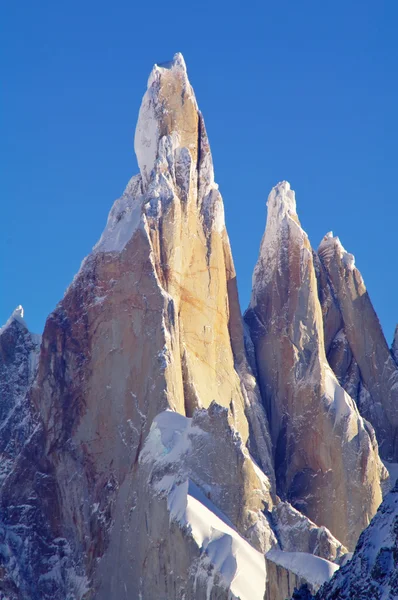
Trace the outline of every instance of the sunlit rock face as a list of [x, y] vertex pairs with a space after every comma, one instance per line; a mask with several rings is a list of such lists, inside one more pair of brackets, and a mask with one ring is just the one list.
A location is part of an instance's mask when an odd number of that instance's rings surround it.
[[323, 239], [318, 250], [319, 258], [327, 278], [330, 289], [341, 316], [339, 328], [334, 330], [334, 337], [330, 340], [328, 359], [343, 385], [356, 400], [360, 411], [364, 418], [372, 424], [375, 430], [381, 456], [387, 460], [398, 460], [398, 367], [389, 349], [360, 272], [356, 267], [354, 257], [346, 251], [338, 238], [329, 233]]
[[383, 469], [378, 456], [377, 446], [368, 433], [354, 402], [340, 386], [326, 359], [322, 315], [311, 248], [307, 237], [298, 220], [294, 193], [287, 182], [282, 182], [273, 189], [268, 200], [267, 224], [253, 278], [253, 290], [250, 306], [245, 317], [254, 344], [260, 385], [269, 420], [274, 452], [277, 492], [319, 525], [325, 525], [340, 540], [350, 548], [354, 546], [362, 530], [369, 522], [381, 500], [380, 475]]

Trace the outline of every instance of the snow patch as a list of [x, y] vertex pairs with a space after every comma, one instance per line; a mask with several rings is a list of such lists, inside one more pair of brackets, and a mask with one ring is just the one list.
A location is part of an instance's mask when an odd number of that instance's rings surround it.
[[328, 232], [324, 237], [321, 242], [318, 248], [318, 254], [320, 258], [326, 261], [332, 260], [336, 255], [340, 260], [348, 271], [353, 271], [355, 268], [355, 257], [351, 254], [346, 251], [342, 244], [340, 240], [337, 236], [333, 236], [333, 232]]
[[[193, 482], [186, 478], [182, 481], [178, 474], [167, 473], [158, 481], [152, 484], [157, 493], [166, 494], [171, 519], [189, 529], [193, 538], [200, 549], [210, 561], [234, 595], [242, 600], [262, 600], [265, 592], [266, 578], [265, 560], [263, 555], [252, 547], [236, 530], [228, 519], [203, 493]], [[155, 461], [165, 466], [177, 463], [191, 449], [191, 435], [208, 435], [203, 430], [192, 426], [192, 419], [168, 410], [156, 416], [140, 456], [140, 463], [148, 463]]]
[[297, 552], [287, 552], [274, 548], [269, 551], [266, 555], [267, 559], [285, 568], [294, 573], [299, 577], [304, 579], [317, 589], [332, 577], [339, 568], [339, 566], [325, 559], [307, 553]]
[[339, 421], [344, 418], [349, 418], [353, 412], [354, 406], [352, 399], [339, 384], [336, 377], [331, 369], [329, 365], [325, 364], [325, 391], [328, 398], [329, 398], [336, 413], [336, 421]]
[[99, 240], [93, 249], [93, 253], [104, 252], [121, 252], [129, 241], [140, 224], [143, 199], [141, 188], [141, 179], [140, 175], [136, 175], [129, 182], [123, 195], [114, 204], [109, 214], [106, 227]]
[[18, 305], [14, 310], [11, 315], [7, 321], [0, 329], [0, 336], [13, 322], [17, 322], [27, 329], [28, 329], [27, 325], [23, 317], [24, 317], [24, 310], [22, 306], [23, 305]]
[[265, 560], [263, 555], [252, 547], [236, 530], [229, 526], [226, 518], [220, 518], [220, 513], [216, 508], [200, 491], [193, 483], [187, 480], [180, 485], [173, 487], [168, 498], [168, 506], [172, 518], [183, 526], [188, 526], [195, 541], [200, 549], [204, 551], [233, 594], [243, 600], [262, 600], [265, 592], [266, 578]]

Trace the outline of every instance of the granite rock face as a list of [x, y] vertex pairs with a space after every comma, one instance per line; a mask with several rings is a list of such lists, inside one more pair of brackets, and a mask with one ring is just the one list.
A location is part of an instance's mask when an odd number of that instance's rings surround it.
[[380, 476], [383, 470], [377, 451], [377, 445], [370, 435], [353, 401], [339, 384], [326, 359], [322, 316], [312, 252], [308, 239], [298, 220], [294, 193], [287, 182], [282, 182], [272, 190], [268, 200], [267, 224], [253, 278], [253, 290], [250, 306], [245, 316], [254, 345], [260, 385], [269, 420], [274, 452], [277, 492], [319, 525], [324, 525], [349, 548], [353, 548], [362, 530], [366, 527], [381, 501]]

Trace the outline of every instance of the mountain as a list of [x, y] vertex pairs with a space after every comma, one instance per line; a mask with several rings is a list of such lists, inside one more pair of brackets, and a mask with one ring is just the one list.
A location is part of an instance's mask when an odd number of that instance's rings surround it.
[[[215, 180], [209, 141], [181, 53], [170, 62], [153, 67], [138, 117], [134, 145], [140, 172], [129, 181], [124, 193], [114, 204], [100, 238], [46, 323], [41, 341], [27, 331], [19, 308], [0, 332], [0, 437], [2, 481], [0, 487], [0, 599], [5, 600], [175, 600], [284, 600], [304, 584], [311, 596], [339, 570], [376, 511], [389, 477], [379, 457], [378, 442], [388, 448], [383, 458], [395, 458], [394, 361], [388, 362], [388, 375], [361, 356], [360, 343], [348, 334], [355, 316], [343, 307], [334, 273], [323, 252], [314, 253], [297, 217], [294, 193], [286, 182], [277, 185], [269, 196], [267, 225], [254, 274], [251, 304], [242, 319], [233, 259], [225, 225], [223, 201]], [[347, 374], [352, 366], [372, 402], [381, 404], [380, 412], [364, 409], [358, 394], [350, 394]], [[375, 325], [371, 344], [381, 344], [380, 357], [384, 357], [385, 343]], [[378, 378], [390, 395], [379, 397], [373, 379]], [[330, 351], [343, 339], [343, 351]]]

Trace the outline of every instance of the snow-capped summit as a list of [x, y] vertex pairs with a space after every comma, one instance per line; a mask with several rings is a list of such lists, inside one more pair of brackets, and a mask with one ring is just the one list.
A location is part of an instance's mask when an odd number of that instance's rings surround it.
[[174, 147], [186, 148], [191, 155], [193, 162], [197, 162], [198, 144], [198, 108], [193, 90], [188, 79], [185, 62], [181, 54], [176, 54], [171, 62], [154, 66], [148, 81], [148, 88], [143, 98], [136, 128], [134, 145], [138, 163], [145, 187], [148, 183], [159, 154], [159, 141], [165, 136], [171, 136], [177, 134], [173, 139]]
[[18, 305], [14, 310], [9, 318], [5, 324], [1, 327], [0, 328], [0, 335], [14, 322], [18, 323], [27, 329], [27, 325], [23, 317], [24, 317], [24, 310], [22, 306], [23, 305]]
[[290, 183], [286, 181], [281, 181], [272, 190], [268, 198], [267, 205], [269, 213], [273, 216], [275, 210], [280, 217], [284, 212], [295, 216], [296, 212], [296, 207], [295, 192], [290, 188]]

